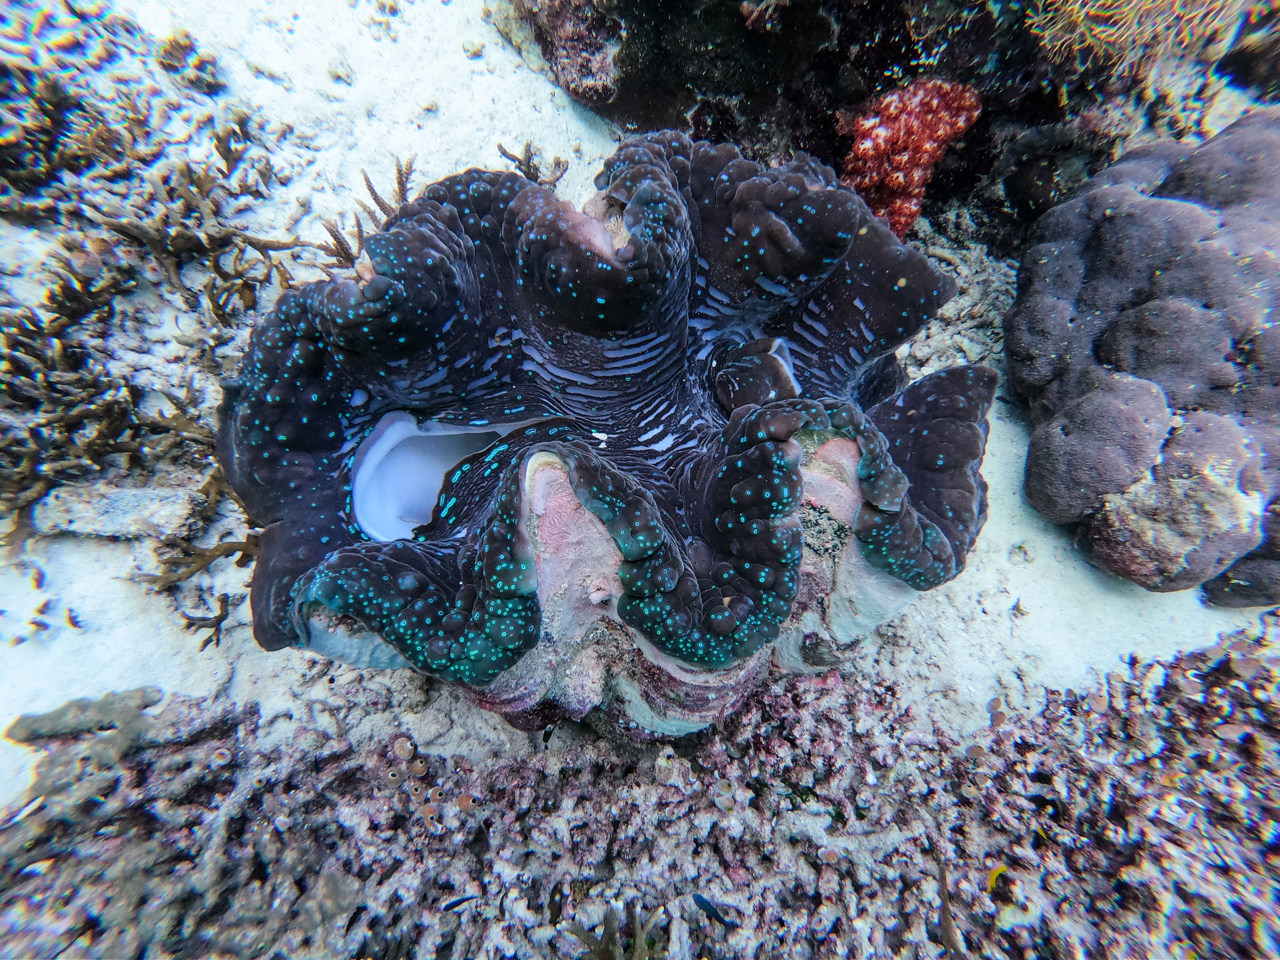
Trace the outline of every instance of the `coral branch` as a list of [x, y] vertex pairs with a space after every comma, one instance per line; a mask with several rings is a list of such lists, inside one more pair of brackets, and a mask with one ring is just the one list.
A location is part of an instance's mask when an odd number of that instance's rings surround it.
[[186, 622], [185, 627], [190, 630], [209, 629], [212, 631], [202, 642], [198, 651], [203, 652], [209, 645], [220, 646], [221, 633], [222, 627], [229, 615], [229, 594], [223, 593], [218, 596], [218, 612], [210, 616], [193, 616], [183, 611], [178, 611]]
[[138, 580], [151, 586], [159, 592], [187, 580], [208, 567], [217, 559], [239, 555], [237, 566], [246, 567], [257, 554], [257, 536], [251, 533], [242, 541], [226, 541], [209, 548], [200, 547], [175, 536], [164, 536], [162, 544], [178, 552], [160, 559], [160, 564], [170, 570], [162, 575], [144, 574], [138, 576]]

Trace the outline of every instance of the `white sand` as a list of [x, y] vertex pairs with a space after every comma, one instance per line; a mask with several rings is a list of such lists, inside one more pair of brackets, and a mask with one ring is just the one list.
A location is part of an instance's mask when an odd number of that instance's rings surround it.
[[[184, 28], [197, 39], [201, 51], [215, 54], [229, 95], [260, 106], [264, 117], [294, 126], [293, 143], [310, 145], [314, 167], [302, 181], [314, 180], [314, 212], [325, 217], [354, 209], [353, 197], [369, 201], [359, 172], [364, 168], [379, 188], [391, 185], [395, 159], [416, 155], [419, 185], [472, 167], [507, 169], [497, 144], [517, 154], [527, 140], [542, 151], [548, 166], [555, 155], [571, 162], [557, 190], [579, 204], [593, 193], [592, 180], [601, 160], [612, 153], [616, 139], [609, 126], [529, 67], [485, 19], [481, 0], [425, 0], [388, 4], [358, 0], [311, 0], [301, 3], [250, 0], [242, 3], [188, 2], [172, 4], [150, 0], [123, 0], [115, 5], [159, 38]], [[303, 235], [322, 237], [318, 223], [301, 221]], [[378, 12], [387, 5], [401, 11], [390, 18]], [[378, 21], [388, 22], [398, 39], [392, 40]], [[351, 79], [335, 79], [330, 69]]]
[[[354, 198], [366, 199], [360, 169], [389, 191], [395, 157], [418, 156], [417, 186], [470, 166], [505, 167], [496, 144], [518, 152], [525, 141], [571, 162], [559, 191], [579, 203], [591, 194], [591, 178], [616, 139], [610, 128], [529, 68], [484, 19], [480, 0], [415, 0], [388, 18], [367, 0], [313, 0], [304, 4], [187, 0], [178, 9], [150, 0], [125, 0], [117, 6], [159, 37], [180, 26], [194, 34], [202, 51], [216, 55], [231, 97], [257, 104], [265, 118], [294, 127], [278, 148], [299, 174], [247, 217], [254, 232], [278, 236], [296, 215], [298, 200], [310, 200], [311, 214], [297, 221], [296, 232], [309, 239], [324, 238], [317, 218], [355, 209]], [[188, 611], [207, 613], [217, 593], [228, 592], [236, 604], [220, 645], [198, 653], [199, 635], [185, 630], [174, 601], [131, 579], [136, 572], [155, 569], [153, 542], [64, 536], [33, 539], [22, 563], [0, 570], [0, 637], [25, 637], [25, 643], [0, 643], [0, 730], [19, 714], [52, 709], [69, 699], [146, 685], [198, 696], [222, 689], [235, 698], [262, 700], [264, 716], [286, 734], [291, 718], [309, 715], [308, 700], [343, 715], [357, 737], [373, 737], [402, 722], [428, 750], [477, 754], [530, 750], [533, 742], [442, 689], [424, 697], [414, 677], [334, 668], [296, 652], [264, 653], [252, 641], [246, 601], [249, 572], [224, 561], [183, 590], [179, 603]], [[1087, 566], [1064, 532], [1045, 523], [1022, 499], [1020, 489], [1027, 430], [1015, 412], [997, 403], [984, 472], [991, 485], [990, 519], [962, 577], [915, 602], [894, 629], [864, 640], [856, 653], [859, 667], [897, 676], [928, 713], [958, 732], [987, 720], [983, 704], [1000, 693], [1016, 704], [1037, 702], [1044, 685], [1082, 687], [1091, 676], [1114, 669], [1131, 652], [1147, 658], [1212, 643], [1217, 632], [1250, 623], [1256, 612], [1206, 609], [1194, 593], [1155, 596]], [[24, 748], [0, 741], [0, 805], [19, 794], [27, 783], [34, 756]], [[209, 536], [240, 536], [244, 529], [228, 514]], [[8, 249], [28, 242], [8, 228]], [[37, 614], [52, 627], [39, 632], [29, 626]], [[44, 571], [43, 586], [34, 586], [34, 568]], [[67, 623], [70, 608], [84, 628]]]

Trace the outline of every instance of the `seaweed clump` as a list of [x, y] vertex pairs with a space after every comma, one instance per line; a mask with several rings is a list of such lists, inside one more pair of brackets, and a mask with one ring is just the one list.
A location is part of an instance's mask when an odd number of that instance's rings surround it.
[[183, 85], [204, 94], [216, 94], [226, 88], [219, 76], [216, 61], [213, 56], [199, 53], [195, 39], [187, 31], [181, 30], [171, 36], [160, 46], [156, 59], [161, 68], [174, 76]]
[[0, 64], [0, 179], [13, 190], [23, 192], [43, 186], [64, 170], [78, 174], [101, 160], [112, 161], [122, 154], [122, 139], [100, 112], [71, 94], [56, 76], [42, 76], [13, 65]]
[[1029, 5], [1029, 27], [1056, 62], [1100, 63], [1121, 75], [1141, 72], [1154, 62], [1176, 56], [1201, 56], [1211, 64], [1226, 54], [1252, 4], [1247, 0], [1199, 0], [1191, 4], [1175, 0], [1039, 0]]
[[174, 394], [167, 397], [173, 410], [166, 414], [148, 412], [141, 407], [142, 389], [107, 368], [104, 340], [115, 313], [114, 297], [131, 292], [136, 286], [136, 267], [128, 258], [117, 257], [104, 238], [71, 233], [62, 238], [64, 251], [55, 256], [45, 303], [39, 310], [15, 304], [0, 308], [0, 513], [20, 510], [34, 503], [59, 483], [92, 478], [115, 464], [126, 469], [148, 469], [191, 445], [211, 450], [213, 434], [190, 415], [195, 399]]

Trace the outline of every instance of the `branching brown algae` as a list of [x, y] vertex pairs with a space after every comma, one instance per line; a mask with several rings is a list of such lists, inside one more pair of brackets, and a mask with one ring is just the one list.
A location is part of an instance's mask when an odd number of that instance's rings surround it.
[[[57, 17], [13, 18], [0, 100], [6, 113], [6, 139], [0, 151], [0, 217], [61, 230], [46, 260], [44, 302], [33, 304], [7, 295], [2, 310], [0, 420], [0, 505], [6, 512], [26, 510], [59, 484], [151, 472], [163, 462], [206, 462], [212, 441], [203, 392], [193, 393], [190, 378], [182, 389], [130, 375], [115, 346], [134, 309], [131, 302], [137, 291], [162, 284], [181, 293], [184, 306], [198, 306], [200, 297], [183, 282], [181, 270], [194, 259], [208, 265], [210, 275], [204, 286], [204, 309], [213, 329], [195, 339], [175, 338], [200, 352], [194, 365], [221, 374], [212, 352], [232, 338], [217, 329], [234, 325], [233, 316], [254, 308], [263, 286], [289, 283], [289, 272], [277, 255], [298, 241], [255, 238], [230, 220], [236, 198], [259, 196], [278, 174], [259, 146], [262, 131], [250, 112], [234, 105], [205, 112], [217, 162], [195, 162], [165, 128], [175, 113], [191, 110], [180, 95], [162, 92], [164, 71], [176, 72], [187, 87], [216, 93], [216, 86], [187, 77], [182, 71], [210, 72], [212, 61], [193, 53], [189, 38], [177, 38], [155, 49], [151, 40], [122, 18], [68, 10]], [[151, 89], [120, 88], [107, 100], [90, 80], [95, 66], [130, 58], [157, 64]]]

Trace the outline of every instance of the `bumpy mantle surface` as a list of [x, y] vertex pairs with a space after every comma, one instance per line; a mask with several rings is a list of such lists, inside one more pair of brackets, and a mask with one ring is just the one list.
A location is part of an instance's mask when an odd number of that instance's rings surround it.
[[775, 170], [742, 159], [736, 149], [666, 132], [626, 141], [596, 178], [601, 194], [582, 213], [518, 174], [473, 170], [440, 181], [398, 210], [364, 246], [369, 260], [352, 278], [313, 283], [285, 295], [253, 335], [237, 381], [226, 386], [218, 453], [237, 494], [264, 526], [252, 589], [255, 636], [268, 649], [299, 645], [375, 664], [409, 666], [470, 686], [477, 698], [524, 727], [594, 711], [638, 736], [695, 729], [736, 704], [757, 683], [801, 584], [802, 504], [843, 518], [861, 571], [917, 590], [936, 586], [959, 571], [985, 517], [985, 485], [978, 474], [996, 375], [983, 367], [946, 370], [908, 387], [891, 351], [915, 332], [954, 291], [923, 256], [904, 246], [823, 166], [802, 154]]

